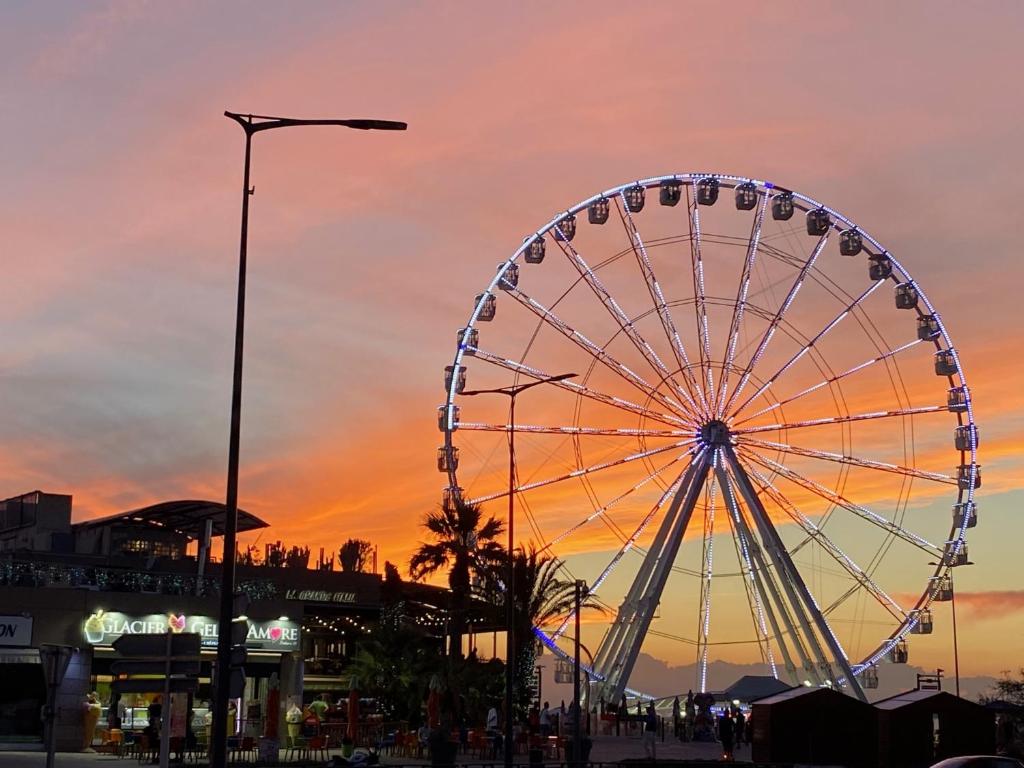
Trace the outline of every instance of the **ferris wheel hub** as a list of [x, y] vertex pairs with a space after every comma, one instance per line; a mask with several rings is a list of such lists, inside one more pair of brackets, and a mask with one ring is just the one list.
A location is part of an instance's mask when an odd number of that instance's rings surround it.
[[726, 423], [717, 419], [706, 422], [700, 429], [699, 438], [702, 444], [707, 447], [713, 447], [731, 444], [731, 433]]

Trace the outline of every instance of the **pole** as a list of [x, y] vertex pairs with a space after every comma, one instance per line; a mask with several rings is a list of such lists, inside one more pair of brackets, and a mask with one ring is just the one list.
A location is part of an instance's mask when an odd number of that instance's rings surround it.
[[55, 754], [55, 706], [57, 686], [51, 682], [47, 682], [47, 699], [44, 724], [45, 731], [47, 752], [46, 757], [46, 768], [54, 768]]
[[951, 601], [952, 615], [954, 658], [955, 688], [956, 696], [960, 698], [960, 678], [959, 673], [958, 650], [957, 629], [955, 603], [956, 588], [953, 579], [952, 573], [950, 573], [950, 582], [952, 589], [952, 597]]
[[509, 479], [508, 502], [508, 545], [506, 569], [506, 678], [505, 701], [505, 739], [503, 745], [504, 751], [503, 755], [505, 768], [511, 768], [513, 764], [513, 729], [514, 725], [513, 706], [513, 695], [516, 664], [515, 654], [514, 557], [514, 509], [515, 463], [514, 443], [515, 427], [515, 401], [517, 392], [513, 390], [510, 394], [509, 418], [510, 422], [509, 437]]
[[573, 761], [576, 766], [582, 766], [581, 710], [580, 701], [580, 650], [581, 646], [580, 632], [581, 592], [585, 585], [582, 580], [577, 579], [575, 583], [574, 606], [574, 629], [575, 633], [574, 646], [573, 693], [573, 700], [571, 709], [575, 714], [573, 721]]
[[160, 735], [159, 760], [160, 768], [169, 768], [169, 747], [171, 712], [170, 685], [172, 646], [174, 634], [168, 630], [166, 634], [165, 655], [165, 664], [161, 710], [160, 726], [161, 730]]
[[247, 231], [250, 188], [251, 132], [251, 120], [244, 126], [246, 135], [242, 204], [233, 381], [223, 553], [216, 670], [216, 685], [210, 741], [210, 765], [214, 768], [226, 768], [226, 753], [228, 706], [230, 679], [231, 623], [233, 618], [238, 500], [238, 485], [241, 399], [247, 252]]

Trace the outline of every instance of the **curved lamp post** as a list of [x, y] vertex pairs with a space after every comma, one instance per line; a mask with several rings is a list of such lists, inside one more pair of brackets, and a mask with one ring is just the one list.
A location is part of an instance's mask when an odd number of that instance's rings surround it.
[[227, 112], [225, 116], [237, 122], [245, 131], [245, 145], [238, 286], [230, 431], [220, 610], [218, 619], [217, 678], [213, 706], [213, 721], [210, 739], [210, 764], [212, 768], [224, 768], [226, 763], [227, 719], [230, 679], [231, 629], [235, 583], [235, 558], [237, 529], [239, 444], [247, 251], [248, 199], [255, 191], [250, 186], [251, 143], [253, 135], [259, 132], [278, 128], [308, 126], [337, 126], [362, 130], [406, 130], [405, 122], [365, 119], [301, 119]]

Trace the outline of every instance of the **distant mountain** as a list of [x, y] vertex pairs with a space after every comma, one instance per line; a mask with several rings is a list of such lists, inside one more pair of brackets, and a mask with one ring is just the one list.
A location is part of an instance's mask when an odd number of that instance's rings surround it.
[[[636, 662], [630, 681], [630, 687], [656, 697], [670, 696], [699, 689], [696, 664], [674, 666], [642, 652]], [[879, 688], [866, 691], [871, 702], [917, 687], [917, 674], [933, 672], [909, 665], [882, 664], [879, 668]], [[713, 691], [725, 689], [744, 675], [771, 675], [770, 669], [764, 664], [737, 664], [716, 660], [708, 665], [706, 688]], [[960, 681], [961, 697], [973, 700], [993, 687], [996, 678], [981, 676], [977, 677], [962, 677]], [[545, 675], [544, 688], [555, 701], [571, 696], [571, 684], [554, 684], [550, 668]], [[942, 680], [943, 691], [955, 692], [955, 683], [951, 676]]]

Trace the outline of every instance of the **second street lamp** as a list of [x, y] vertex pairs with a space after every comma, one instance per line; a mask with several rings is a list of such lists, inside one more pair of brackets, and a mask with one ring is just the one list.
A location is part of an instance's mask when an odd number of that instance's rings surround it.
[[231, 629], [235, 583], [235, 559], [238, 507], [238, 482], [241, 396], [247, 253], [247, 235], [249, 198], [255, 191], [250, 186], [251, 143], [253, 135], [259, 132], [278, 128], [308, 126], [337, 126], [361, 130], [406, 130], [407, 124], [403, 122], [367, 119], [301, 119], [227, 112], [225, 116], [237, 122], [245, 131], [245, 156], [244, 165], [234, 359], [223, 554], [216, 668], [217, 676], [214, 695], [212, 731], [209, 742], [211, 768], [224, 768], [226, 764], [227, 721], [230, 681]]
[[461, 392], [461, 396], [473, 396], [485, 394], [500, 394], [510, 397], [509, 418], [509, 477], [508, 500], [508, 550], [507, 554], [505, 599], [506, 609], [506, 679], [505, 702], [505, 736], [503, 742], [503, 755], [505, 768], [511, 768], [513, 761], [513, 746], [512, 739], [514, 722], [513, 711], [513, 698], [515, 667], [514, 650], [514, 620], [515, 616], [514, 601], [514, 504], [515, 482], [515, 407], [516, 397], [523, 391], [543, 384], [559, 382], [577, 376], [574, 372], [545, 378], [524, 384], [492, 389], [471, 390]]

